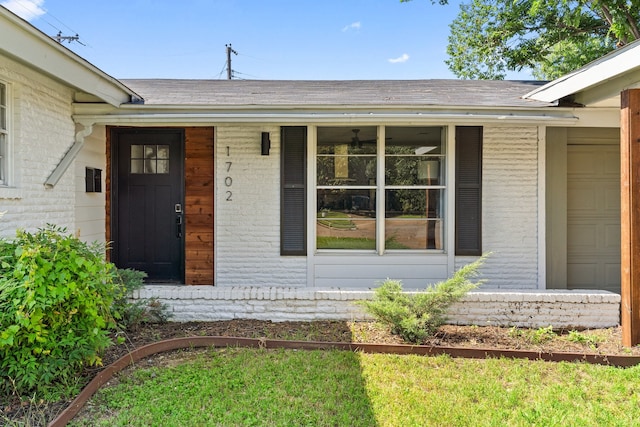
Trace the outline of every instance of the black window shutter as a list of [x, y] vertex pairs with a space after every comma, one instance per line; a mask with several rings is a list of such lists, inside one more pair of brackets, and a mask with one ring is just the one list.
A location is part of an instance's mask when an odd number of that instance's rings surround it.
[[481, 227], [482, 211], [481, 207], [482, 197], [482, 144], [483, 128], [475, 126], [456, 127], [456, 198], [455, 203], [456, 207], [455, 218], [455, 255], [482, 255]]
[[306, 161], [307, 131], [306, 127], [282, 127], [281, 132], [281, 255], [306, 255]]

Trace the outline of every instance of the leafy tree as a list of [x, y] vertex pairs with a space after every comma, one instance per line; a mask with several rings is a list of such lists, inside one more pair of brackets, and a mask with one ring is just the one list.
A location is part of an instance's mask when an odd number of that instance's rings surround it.
[[[462, 4], [457, 18], [450, 24], [451, 31], [447, 50], [449, 58], [446, 62], [450, 69], [460, 78], [503, 79], [508, 71], [518, 71], [531, 68], [535, 77], [542, 79], [553, 79], [602, 56], [610, 51], [640, 38], [640, 2], [636, 0], [472, 0]], [[449, 0], [438, 0], [439, 4], [447, 4]]]

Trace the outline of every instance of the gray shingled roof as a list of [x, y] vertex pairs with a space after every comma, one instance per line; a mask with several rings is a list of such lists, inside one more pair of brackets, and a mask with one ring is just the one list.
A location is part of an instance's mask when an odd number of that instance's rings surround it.
[[479, 107], [546, 107], [554, 104], [530, 100], [525, 100], [520, 97], [545, 83], [536, 81], [485, 81], [463, 80], [387, 80], [353, 81], [219, 80], [132, 79], [122, 79], [123, 83], [143, 97], [146, 105], [237, 106], [408, 106]]

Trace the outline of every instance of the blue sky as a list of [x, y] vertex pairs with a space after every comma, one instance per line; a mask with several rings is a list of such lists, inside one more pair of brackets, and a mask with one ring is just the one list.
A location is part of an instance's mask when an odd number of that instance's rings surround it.
[[[180, 1], [156, 0], [5, 0], [0, 2], [47, 34], [79, 35], [81, 43], [64, 43], [73, 51], [116, 78], [226, 78], [226, 44], [231, 44], [239, 55], [231, 55], [235, 79], [322, 79], [331, 80], [456, 78], [445, 65], [448, 26], [458, 13], [460, 0], [452, 0], [448, 6], [432, 5], [429, 0], [416, 0], [406, 3], [395, 0], [186, 0]], [[513, 74], [508, 78], [531, 78], [528, 74]]]

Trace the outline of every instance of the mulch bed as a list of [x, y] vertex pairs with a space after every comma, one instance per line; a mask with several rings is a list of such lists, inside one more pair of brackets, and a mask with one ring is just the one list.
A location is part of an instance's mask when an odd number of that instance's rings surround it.
[[[215, 336], [298, 340], [332, 342], [376, 343], [385, 344], [403, 344], [402, 339], [390, 333], [388, 329], [373, 322], [320, 321], [306, 322], [277, 322], [254, 320], [231, 320], [229, 321], [173, 323], [145, 325], [126, 334], [127, 341], [124, 345], [111, 348], [103, 358], [105, 364], [125, 354], [128, 348], [134, 348], [157, 341], [173, 338], [195, 336]], [[621, 345], [621, 328], [596, 329], [580, 331], [580, 335], [597, 337], [593, 341], [573, 342], [568, 339], [569, 330], [556, 330], [555, 338], [542, 333], [536, 340], [535, 331], [530, 330], [492, 326], [471, 326], [443, 325], [436, 335], [424, 341], [423, 345], [458, 347], [529, 350], [548, 352], [574, 352], [619, 355], [640, 355], [640, 347], [626, 348]]]
[[[373, 322], [318, 321], [308, 322], [276, 322], [253, 320], [232, 320], [228, 321], [151, 324], [142, 326], [125, 334], [125, 344], [111, 346], [103, 356], [103, 365], [107, 366], [133, 349], [152, 343], [172, 338], [202, 336], [214, 336], [350, 343], [404, 344], [399, 337], [391, 334], [389, 330]], [[621, 345], [621, 328], [600, 329], [580, 331], [580, 336], [586, 338], [595, 337], [577, 342], [568, 339], [570, 331], [558, 331], [554, 334], [536, 334], [536, 330], [519, 329], [490, 326], [467, 326], [445, 325], [440, 328], [437, 334], [421, 344], [432, 346], [525, 350], [541, 352], [571, 352], [587, 354], [632, 355], [640, 356], [640, 347], [626, 348]], [[0, 410], [0, 423], [10, 420], [19, 425], [43, 426], [55, 417], [69, 402], [59, 402], [54, 404], [13, 402]], [[85, 371], [87, 382], [103, 368], [92, 368]]]

